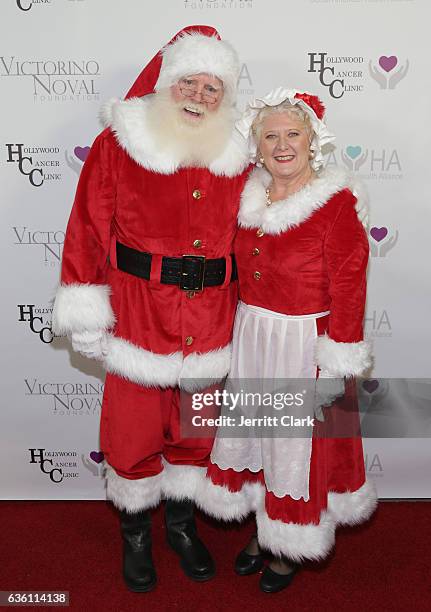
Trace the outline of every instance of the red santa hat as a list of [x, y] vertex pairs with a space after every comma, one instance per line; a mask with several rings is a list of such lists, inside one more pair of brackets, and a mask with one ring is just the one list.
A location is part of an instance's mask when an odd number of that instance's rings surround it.
[[157, 53], [141, 73], [125, 98], [144, 96], [176, 83], [180, 78], [194, 74], [205, 73], [214, 75], [223, 81], [225, 92], [231, 99], [235, 98], [236, 91], [240, 70], [239, 60], [236, 52], [228, 42], [222, 41], [216, 29], [210, 26], [193, 25], [184, 28], [174, 36], [170, 42]]

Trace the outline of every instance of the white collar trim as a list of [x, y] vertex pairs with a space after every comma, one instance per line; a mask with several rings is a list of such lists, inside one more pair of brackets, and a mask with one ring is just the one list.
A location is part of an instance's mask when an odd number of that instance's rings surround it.
[[245, 228], [260, 228], [267, 234], [278, 234], [298, 225], [306, 220], [318, 209], [324, 206], [331, 196], [352, 184], [352, 177], [348, 172], [338, 166], [324, 170], [310, 183], [294, 194], [285, 199], [273, 203], [269, 208], [266, 204], [266, 189], [271, 181], [271, 176], [265, 168], [255, 168], [248, 179], [243, 192], [238, 217], [239, 226]]
[[[138, 164], [151, 171], [164, 174], [174, 174], [181, 165], [181, 160], [176, 158], [175, 154], [159, 153], [156, 139], [148, 125], [147, 109], [151, 96], [146, 96], [142, 98], [132, 98], [127, 100], [111, 99], [101, 107], [100, 117], [103, 125], [110, 128], [114, 133], [119, 144]], [[222, 154], [208, 165], [208, 170], [213, 174], [219, 176], [233, 177], [242, 173], [249, 164], [249, 156], [246, 143], [242, 137], [232, 127], [232, 136]]]

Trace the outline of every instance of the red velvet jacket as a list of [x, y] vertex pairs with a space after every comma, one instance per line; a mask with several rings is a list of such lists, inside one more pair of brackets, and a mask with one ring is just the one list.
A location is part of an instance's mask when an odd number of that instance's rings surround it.
[[240, 283], [240, 299], [246, 303], [290, 315], [299, 315], [330, 311], [329, 317], [320, 322], [319, 333], [326, 322], [327, 334], [318, 337], [316, 351], [316, 364], [337, 376], [351, 376], [360, 374], [370, 366], [370, 353], [368, 344], [363, 339], [363, 322], [366, 294], [366, 272], [369, 248], [367, 237], [354, 207], [356, 199], [348, 188], [351, 179], [340, 167], [326, 170], [308, 186], [285, 200], [266, 205], [265, 190], [271, 179], [265, 169], [255, 169], [249, 177], [242, 196], [239, 214], [239, 229], [235, 244]]
[[[150, 97], [112, 102], [104, 110], [105, 121], [109, 127], [97, 137], [83, 168], [67, 229], [63, 257], [61, 282], [54, 308], [54, 332], [67, 335], [74, 331], [95, 330], [110, 331], [106, 368], [136, 382], [148, 385], [176, 386], [182, 378], [222, 378], [229, 369], [231, 332], [237, 300], [237, 282], [230, 283], [230, 257], [233, 247], [240, 196], [248, 171], [248, 154], [239, 141], [232, 137], [225, 150], [208, 168], [182, 168], [174, 155], [161, 155], [146, 122], [146, 113]], [[192, 297], [177, 286], [159, 284], [162, 256], [180, 256], [184, 254], [204, 255], [208, 258], [227, 257], [228, 269], [224, 286], [206, 288]], [[151, 279], [146, 281], [116, 269], [115, 245], [117, 240], [130, 247], [153, 254]], [[201, 241], [200, 247], [194, 246], [195, 240]]]

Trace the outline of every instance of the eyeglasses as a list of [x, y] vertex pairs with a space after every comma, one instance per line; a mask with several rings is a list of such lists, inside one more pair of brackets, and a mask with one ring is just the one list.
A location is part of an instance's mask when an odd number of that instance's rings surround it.
[[210, 84], [205, 84], [202, 90], [199, 91], [198, 85], [197, 81], [190, 79], [181, 79], [178, 83], [180, 91], [184, 96], [188, 97], [192, 97], [198, 93], [201, 95], [201, 99], [206, 102], [211, 103], [215, 103], [219, 98], [223, 91], [223, 88], [217, 88]]

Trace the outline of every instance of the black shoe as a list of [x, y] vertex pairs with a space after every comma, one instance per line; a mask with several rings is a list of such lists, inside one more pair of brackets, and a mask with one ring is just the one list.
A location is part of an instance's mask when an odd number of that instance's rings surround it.
[[237, 556], [235, 562], [234, 568], [236, 573], [241, 576], [249, 575], [254, 574], [261, 570], [263, 566], [263, 555], [260, 553], [253, 555], [247, 552], [244, 548]]
[[211, 579], [215, 574], [215, 564], [203, 542], [198, 537], [194, 516], [194, 507], [192, 502], [187, 500], [182, 501], [166, 500], [165, 514], [167, 533], [167, 540], [170, 547], [179, 555], [181, 567], [187, 576], [194, 580], [199, 582]]
[[142, 511], [131, 514], [125, 511], [121, 511], [120, 514], [123, 543], [123, 578], [129, 590], [136, 592], [146, 592], [151, 590], [155, 587], [157, 580], [156, 574], [152, 559], [151, 528], [151, 519], [149, 511]]
[[291, 583], [296, 573], [299, 571], [299, 567], [295, 565], [291, 572], [287, 574], [279, 574], [267, 566], [263, 572], [260, 581], [259, 586], [262, 591], [268, 593], [273, 593], [278, 592], [288, 587]]

